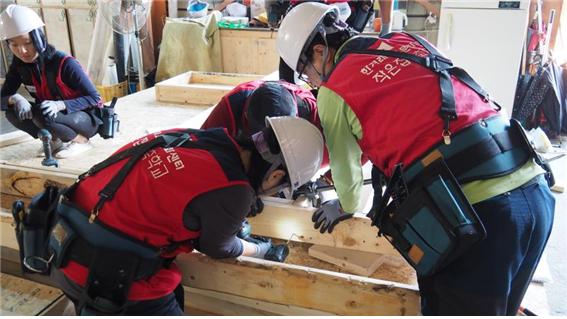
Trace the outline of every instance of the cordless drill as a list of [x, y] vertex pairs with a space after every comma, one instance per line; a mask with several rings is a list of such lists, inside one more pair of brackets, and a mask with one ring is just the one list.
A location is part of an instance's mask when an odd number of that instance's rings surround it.
[[241, 228], [237, 235], [240, 238], [249, 242], [253, 243], [258, 244], [262, 242], [267, 242], [271, 244], [271, 247], [265, 255], [264, 259], [272, 261], [280, 262], [284, 262], [287, 257], [289, 253], [289, 247], [285, 244], [276, 245], [272, 244], [270, 239], [265, 237], [257, 236], [251, 234], [251, 226], [246, 219], [244, 220]]
[[38, 133], [38, 138], [42, 140], [44, 153], [45, 153], [45, 157], [42, 161], [41, 164], [44, 166], [53, 166], [58, 167], [58, 162], [52, 155], [51, 145], [51, 141], [52, 137], [49, 131], [45, 129], [41, 129]]

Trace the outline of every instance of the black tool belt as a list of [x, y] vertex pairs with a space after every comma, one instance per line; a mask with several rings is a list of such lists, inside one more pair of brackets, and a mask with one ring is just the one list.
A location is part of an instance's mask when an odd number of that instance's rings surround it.
[[428, 152], [405, 170], [402, 164], [397, 165], [387, 184], [384, 194], [375, 168], [373, 172], [373, 185], [375, 189], [374, 207], [368, 215], [379, 229], [379, 234], [384, 235], [400, 253], [416, 270], [418, 275], [425, 276], [435, 274], [471, 248], [475, 243], [485, 238], [486, 234], [482, 223], [461, 189], [462, 184], [469, 181], [506, 175], [518, 169], [529, 160], [534, 159], [538, 162], [537, 155], [529, 143], [521, 126], [513, 120], [511, 125], [499, 117], [495, 117], [470, 126], [453, 136], [453, 141], [450, 145], [440, 144]]
[[64, 199], [59, 205], [57, 211], [59, 218], [52, 230], [49, 240], [49, 248], [53, 255], [52, 266], [58, 268], [65, 267], [70, 260], [89, 268], [89, 273], [83, 295], [79, 302], [81, 308], [87, 306], [102, 313], [117, 314], [124, 310], [131, 285], [134, 281], [146, 279], [150, 277], [163, 267], [167, 260], [161, 257], [162, 250], [155, 248], [106, 226], [96, 220], [92, 223], [89, 222], [88, 214]]
[[532, 147], [525, 137], [524, 131], [516, 121], [509, 122], [498, 115], [488, 119], [480, 121], [454, 134], [452, 138], [452, 143], [448, 145], [441, 143], [430, 150], [421, 158], [404, 169], [404, 176], [408, 181], [418, 174], [429, 163], [439, 158], [443, 158], [450, 170], [461, 184], [476, 180], [499, 177], [509, 174], [518, 169], [535, 155]]

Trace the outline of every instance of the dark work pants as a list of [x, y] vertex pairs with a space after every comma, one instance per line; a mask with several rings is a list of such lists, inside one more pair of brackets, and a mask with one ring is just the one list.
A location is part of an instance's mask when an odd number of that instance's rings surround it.
[[544, 178], [541, 174], [538, 178], [517, 189], [473, 205], [487, 231], [487, 238], [474, 246], [460, 258], [433, 276], [418, 278], [421, 297], [423, 315], [515, 315], [531, 280], [552, 229], [555, 205], [555, 200]]
[[[178, 302], [174, 293], [172, 293], [161, 298], [149, 300], [134, 302], [126, 308], [125, 312], [118, 315], [150, 316], [183, 316], [184, 313]], [[109, 315], [105, 313], [100, 313], [87, 307], [78, 315], [90, 316]]]
[[[150, 300], [138, 301], [129, 301], [124, 312], [116, 315], [164, 315], [162, 316], [184, 315], [184, 307], [179, 305], [184, 305], [184, 292], [181, 283], [172, 293], [160, 298]], [[78, 285], [69, 279], [58, 269], [52, 266], [50, 277], [74, 304], [76, 310], [78, 309], [80, 296], [84, 293], [84, 288]], [[107, 313], [102, 313], [90, 307], [85, 307], [79, 315], [93, 316], [96, 315], [110, 315]]]
[[96, 134], [98, 129], [98, 124], [96, 124], [88, 113], [84, 111], [79, 111], [71, 113], [67, 113], [64, 111], [59, 112], [57, 116], [53, 119], [45, 117], [37, 106], [33, 106], [32, 110], [33, 114], [33, 119], [20, 121], [11, 107], [6, 110], [6, 117], [9, 122], [17, 128], [36, 138], [40, 129], [44, 128], [48, 130], [52, 136], [60, 139], [64, 142], [68, 142], [72, 140], [79, 134], [89, 139]]

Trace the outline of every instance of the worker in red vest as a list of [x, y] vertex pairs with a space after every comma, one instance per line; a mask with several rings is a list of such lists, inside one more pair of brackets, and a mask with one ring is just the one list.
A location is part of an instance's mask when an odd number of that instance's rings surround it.
[[[307, 120], [322, 131], [317, 110], [316, 99], [310, 91], [297, 85], [282, 81], [269, 81], [257, 80], [240, 84], [224, 96], [217, 104], [201, 128], [204, 129], [216, 127], [224, 127], [234, 139], [243, 136], [250, 136], [266, 127], [265, 117], [277, 116], [297, 116]], [[332, 177], [329, 172], [316, 181], [318, 186], [328, 186]], [[263, 204], [258, 197], [256, 206], [251, 211], [250, 215], [254, 216], [262, 210]], [[322, 164], [322, 168], [327, 168], [329, 163], [327, 151], [325, 147]]]
[[[35, 138], [38, 138], [38, 132], [45, 127], [53, 137], [51, 148], [57, 158], [65, 158], [74, 156], [93, 148], [88, 139], [97, 134], [100, 120], [89, 113], [92, 109], [102, 107], [102, 100], [95, 87], [77, 60], [49, 45], [43, 32], [44, 23], [34, 10], [20, 5], [10, 5], [0, 15], [0, 40], [6, 41], [14, 57], [5, 78], [1, 91], [1, 107], [6, 113], [6, 117], [11, 124]], [[30, 103], [26, 98], [19, 94], [18, 90], [22, 84], [31, 96], [35, 99], [35, 103]], [[43, 147], [36, 154], [43, 157]]]
[[80, 176], [79, 181], [66, 192], [57, 211], [59, 218], [51, 233], [50, 248], [53, 253], [51, 275], [83, 314], [166, 315], [183, 315], [183, 302], [177, 303], [173, 292], [180, 284], [182, 274], [173, 261], [178, 254], [190, 252], [195, 249], [214, 258], [228, 258], [240, 256], [263, 258], [282, 262], [287, 252], [265, 240], [247, 236], [244, 241], [236, 236], [256, 194], [270, 195], [283, 190], [289, 193], [312, 178], [320, 166], [323, 152], [323, 139], [318, 129], [304, 119], [293, 117], [275, 117], [267, 119], [268, 127], [250, 137], [235, 140], [223, 129], [196, 130], [190, 129], [174, 129], [144, 136], [123, 147], [107, 159]]
[[337, 9], [320, 3], [304, 3], [293, 8], [284, 19], [278, 32], [277, 47], [282, 59], [319, 91], [317, 99], [318, 110], [330, 156], [330, 163], [338, 199], [324, 203], [313, 215], [314, 227], [331, 232], [338, 223], [362, 209], [360, 198], [363, 181], [360, 156], [366, 154], [374, 166], [373, 177], [384, 174], [389, 182], [383, 195], [375, 177], [375, 205], [369, 216], [395, 247], [417, 271], [422, 301], [422, 313], [426, 315], [515, 315], [551, 232], [554, 212], [554, 200], [545, 177], [552, 183], [552, 177], [527, 140], [521, 126], [502, 117], [486, 92], [463, 70], [455, 66], [424, 39], [404, 33], [391, 33], [382, 37], [358, 36], [341, 20]]

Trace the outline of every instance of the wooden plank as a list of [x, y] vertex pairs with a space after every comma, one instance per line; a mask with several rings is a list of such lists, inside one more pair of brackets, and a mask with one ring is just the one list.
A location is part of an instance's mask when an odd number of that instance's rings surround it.
[[[264, 199], [265, 207], [263, 213], [249, 219], [253, 230], [254, 234], [287, 240], [299, 241], [340, 248], [344, 248], [388, 255], [398, 255], [387, 240], [377, 236], [377, 229], [370, 226], [370, 220], [364, 216], [356, 215], [352, 218], [340, 223], [331, 234], [322, 234], [312, 226], [311, 216], [314, 209], [293, 206], [291, 201], [272, 197]], [[63, 171], [50, 168], [40, 169], [4, 164], [0, 164], [1, 182], [1, 193], [14, 196], [18, 198], [30, 198], [43, 190], [44, 185], [48, 183], [58, 185], [69, 185], [73, 183], [80, 172]], [[12, 207], [10, 202], [0, 205], [7, 208]], [[13, 201], [13, 197], [8, 199]]]
[[0, 312], [1, 315], [38, 315], [46, 308], [62, 296], [62, 292], [58, 289], [3, 273], [0, 273], [0, 297], [1, 295]]
[[[183, 284], [190, 287], [208, 290], [277, 304], [310, 309], [345, 315], [415, 315], [419, 313], [419, 294], [415, 286], [388, 281], [344, 274], [307, 267], [272, 262], [254, 258], [242, 257], [235, 259], [215, 260], [198, 253], [179, 255], [176, 262], [183, 273]], [[10, 221], [11, 217], [4, 214], [0, 214], [3, 247], [17, 250], [17, 244], [14, 236], [3, 235], [13, 231]]]
[[160, 82], [155, 85], [156, 95], [156, 100], [163, 102], [203, 105], [215, 105], [225, 94], [229, 92], [237, 85], [244, 82], [261, 79], [263, 77], [258, 75], [200, 72], [190, 71]]
[[185, 306], [194, 309], [200, 310], [218, 315], [227, 315], [231, 316], [240, 315], [265, 315], [308, 316], [334, 315], [327, 312], [286, 305], [271, 303], [209, 290], [188, 287], [184, 287], [185, 295]]
[[75, 315], [75, 308], [72, 302], [64, 295], [61, 296], [49, 306], [42, 311], [37, 315], [41, 316], [71, 316]]
[[3, 134], [0, 135], [0, 147], [2, 147], [20, 143], [33, 139], [30, 135], [25, 132], [18, 130], [16, 131], [15, 131]]
[[211, 72], [192, 72], [188, 82], [190, 84], [195, 84], [199, 83], [204, 84], [216, 84], [236, 86], [244, 82], [247, 82], [257, 80], [261, 78], [261, 76], [248, 74], [223, 73]]
[[223, 69], [224, 72], [239, 73], [266, 74], [278, 69], [279, 63], [279, 56], [276, 49], [276, 40], [277, 32], [269, 29], [249, 29], [239, 30], [221, 29], [220, 33]]
[[419, 294], [417, 288], [413, 286], [359, 276], [343, 274], [301, 266], [284, 264], [246, 257], [240, 257], [235, 259], [215, 260], [198, 253], [179, 255], [176, 261], [183, 273], [183, 285], [191, 287], [215, 291], [278, 304], [284, 304], [323, 311], [341, 315], [418, 315], [420, 310]]
[[93, 34], [88, 55], [88, 61], [85, 65], [88, 75], [95, 85], [101, 85], [107, 72], [108, 64], [107, 52], [111, 45], [112, 41], [112, 27], [105, 19], [102, 13], [102, 10], [97, 10], [95, 21]]
[[550, 188], [553, 192], [558, 193], [563, 193], [565, 190], [565, 184], [564, 182], [560, 180], [556, 180], [555, 184]]
[[21, 5], [29, 7], [37, 7], [41, 6], [41, 0], [18, 0], [15, 2], [19, 5]]
[[67, 172], [61, 172], [56, 169], [52, 168], [39, 169], [21, 166], [5, 164], [0, 164], [1, 179], [1, 190], [2, 194], [9, 194], [11, 195], [30, 198], [42, 191], [46, 183], [62, 186], [72, 184], [80, 172], [75, 172], [75, 174]]
[[96, 7], [90, 8], [71, 8], [67, 9], [69, 21], [69, 35], [74, 54], [74, 55], [83, 67], [86, 68], [88, 64], [91, 44], [91, 40], [94, 36], [94, 30], [96, 15]]
[[55, 8], [51, 8], [44, 7], [42, 10], [44, 19], [46, 34], [47, 39], [49, 43], [59, 50], [69, 54], [73, 54], [69, 38], [69, 32], [67, 22], [67, 15], [66, 11], [63, 7]]
[[319, 259], [336, 265], [354, 274], [367, 277], [373, 274], [382, 263], [386, 260], [386, 256], [373, 253], [330, 247], [319, 245], [314, 245], [309, 248], [309, 255]]
[[339, 248], [351, 249], [379, 254], [399, 256], [398, 253], [385, 238], [377, 236], [378, 230], [370, 225], [372, 221], [363, 215], [357, 214], [352, 218], [339, 223], [334, 229], [332, 233], [321, 234], [318, 229], [314, 229], [311, 218], [314, 208], [308, 208], [293, 206], [291, 201], [283, 199], [270, 197], [268, 198], [264, 197], [263, 200], [265, 206], [263, 212], [255, 217], [249, 219], [254, 234], [287, 240], [303, 242]]

